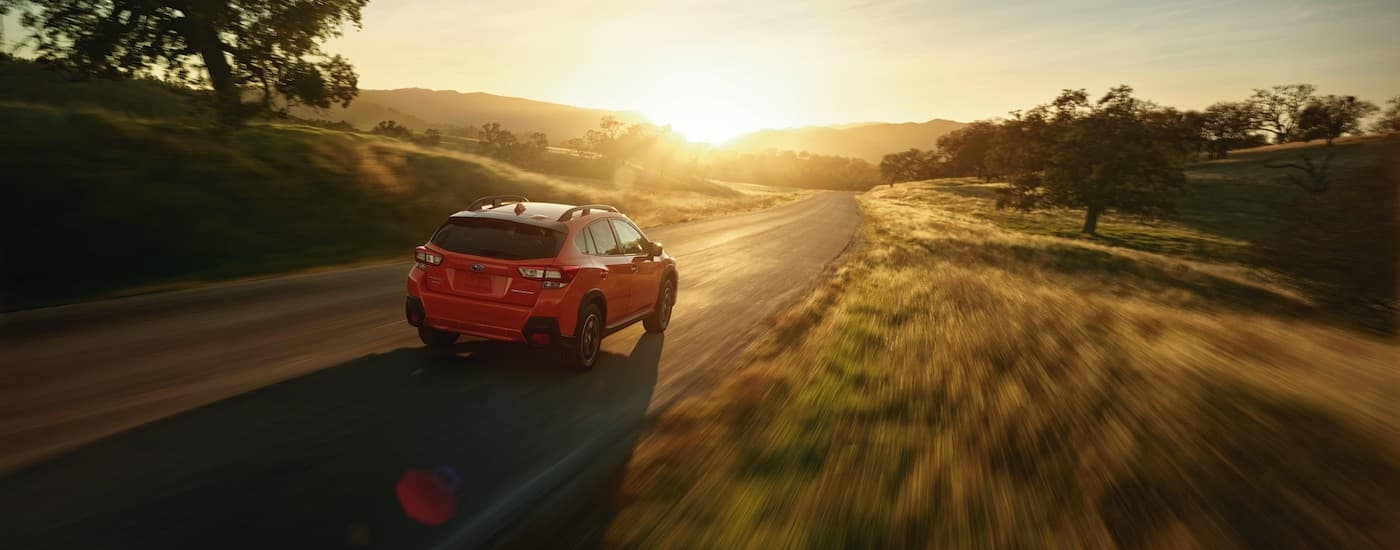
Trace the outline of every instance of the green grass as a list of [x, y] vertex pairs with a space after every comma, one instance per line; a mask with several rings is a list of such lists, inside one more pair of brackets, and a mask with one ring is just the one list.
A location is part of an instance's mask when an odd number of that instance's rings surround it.
[[[1253, 262], [1251, 250], [1258, 243], [1269, 242], [1285, 232], [1291, 219], [1308, 213], [1304, 210], [1329, 198], [1329, 194], [1316, 195], [1296, 187], [1285, 178], [1289, 171], [1266, 167], [1270, 163], [1295, 161], [1302, 152], [1316, 157], [1323, 154], [1320, 142], [1235, 151], [1230, 159], [1197, 163], [1187, 167], [1188, 185], [1175, 213], [1162, 220], [1148, 220], [1110, 213], [1101, 220], [1097, 236], [1082, 234], [1083, 210], [1043, 209], [1027, 213], [1011, 210], [979, 209], [978, 216], [998, 225], [1023, 232], [1075, 239], [1085, 239], [1144, 251], [1216, 261]], [[1366, 137], [1341, 139], [1333, 150], [1334, 194], [1344, 194], [1350, 188], [1370, 186], [1366, 179], [1378, 161], [1394, 154], [1400, 138]], [[993, 198], [1000, 183], [987, 183], [971, 178], [936, 180], [946, 192], [968, 197]], [[1372, 193], [1368, 198], [1386, 204], [1386, 195]]]
[[617, 498], [619, 513], [604, 533], [604, 546], [700, 548], [1104, 548], [1396, 547], [1400, 539], [1394, 511], [1400, 508], [1400, 376], [1393, 364], [1400, 351], [1394, 339], [1338, 322], [1308, 294], [1275, 282], [1250, 262], [1213, 263], [1187, 243], [1226, 237], [1180, 223], [1141, 225], [1113, 218], [1104, 227], [1133, 248], [1098, 239], [1059, 236], [1054, 211], [1026, 217], [995, 211], [992, 198], [959, 182], [933, 182], [878, 189], [862, 197], [865, 220], [859, 244], [809, 302], [779, 319], [743, 367], [715, 374], [717, 390], [681, 402], [658, 417], [636, 450]]
[[142, 118], [166, 120], [194, 120], [207, 119], [213, 115], [202, 101], [200, 93], [152, 80], [136, 80], [120, 81], [94, 78], [79, 79], [29, 61], [0, 59], [0, 102], [29, 105], [40, 105], [68, 110], [114, 112]]
[[[947, 202], [980, 219], [1014, 231], [1101, 244], [1207, 262], [1253, 268], [1256, 276], [1289, 283], [1358, 323], [1384, 331], [1393, 330], [1399, 298], [1395, 283], [1400, 255], [1400, 136], [1367, 136], [1339, 140], [1334, 148], [1324, 149], [1320, 142], [1266, 147], [1234, 152], [1229, 160], [1205, 162], [1187, 167], [1188, 185], [1175, 214], [1158, 221], [1108, 213], [1101, 219], [1097, 235], [1082, 234], [1083, 210], [1045, 209], [1028, 212], [995, 209], [992, 201], [1001, 183], [986, 183], [969, 178], [936, 180], [934, 189], [944, 194]], [[1304, 191], [1285, 179], [1288, 171], [1267, 167], [1269, 163], [1294, 162], [1304, 153], [1317, 159], [1327, 151], [1333, 153], [1331, 189], [1321, 194]]]
[[615, 204], [645, 227], [770, 206], [801, 194], [701, 181], [642, 184], [625, 180], [558, 180], [476, 156], [418, 148], [388, 138], [295, 125], [257, 124], [230, 130], [177, 120], [147, 120], [94, 111], [0, 104], [0, 148], [5, 157], [3, 168], [5, 251], [2, 305], [9, 310], [88, 299], [135, 288], [187, 285], [191, 281], [228, 279], [407, 255], [447, 216], [486, 194], [524, 194], [538, 201]]

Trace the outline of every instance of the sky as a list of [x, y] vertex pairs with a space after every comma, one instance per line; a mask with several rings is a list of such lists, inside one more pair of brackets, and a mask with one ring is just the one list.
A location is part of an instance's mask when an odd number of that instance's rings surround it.
[[908, 0], [569, 0], [372, 0], [364, 12], [363, 27], [329, 43], [327, 50], [346, 55], [358, 69], [362, 89], [410, 87], [478, 91], [591, 107], [636, 111], [702, 139], [716, 139], [758, 128], [876, 121], [977, 120], [1050, 101], [1062, 88], [1087, 88], [1093, 95], [1121, 82], [1132, 85], [1142, 97], [1180, 108], [1200, 108], [1220, 100], [1244, 98], [1252, 88], [1295, 82], [1316, 83], [1321, 93], [1353, 94], [1378, 103], [1400, 93], [1400, 1], [1086, 1], [1048, 0], [1031, 2]]

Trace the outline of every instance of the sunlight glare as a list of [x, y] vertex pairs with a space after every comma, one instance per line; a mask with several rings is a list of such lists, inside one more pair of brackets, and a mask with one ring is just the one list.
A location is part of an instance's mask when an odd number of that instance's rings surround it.
[[659, 75], [648, 77], [638, 93], [637, 110], [659, 125], [669, 125], [688, 140], [718, 144], [750, 131], [781, 124], [780, 114], [773, 99], [773, 87], [749, 76], [732, 70], [721, 71], [711, 66], [684, 65]]

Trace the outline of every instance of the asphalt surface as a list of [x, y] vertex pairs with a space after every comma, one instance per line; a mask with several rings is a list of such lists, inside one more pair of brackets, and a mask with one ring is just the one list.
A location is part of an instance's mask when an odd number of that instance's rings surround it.
[[[561, 370], [553, 353], [488, 342], [463, 342], [452, 357], [429, 355], [401, 316], [407, 264], [364, 268], [32, 311], [4, 317], [0, 344], [0, 548], [345, 548], [367, 542], [371, 548], [410, 548], [476, 543], [595, 458], [593, 452], [631, 439], [649, 412], [665, 406], [732, 360], [778, 311], [793, 303], [848, 243], [860, 218], [851, 194], [825, 193], [775, 209], [648, 230], [678, 261], [681, 289], [668, 333], [645, 336], [640, 324], [605, 339], [601, 362], [588, 374]], [[405, 469], [453, 465], [463, 476], [456, 517], [446, 525], [429, 528], [402, 517], [392, 488]]]

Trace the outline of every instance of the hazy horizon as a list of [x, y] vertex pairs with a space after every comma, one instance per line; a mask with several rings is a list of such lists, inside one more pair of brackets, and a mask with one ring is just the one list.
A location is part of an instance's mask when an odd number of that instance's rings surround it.
[[[461, 4], [444, 0], [370, 1], [361, 31], [351, 29], [326, 47], [351, 59], [365, 89], [419, 88], [487, 93], [599, 109], [632, 111], [700, 140], [721, 140], [747, 131], [870, 122], [922, 122], [938, 118], [965, 122], [996, 117], [1047, 101], [1064, 88], [1087, 88], [1093, 95], [1121, 82], [1134, 86], [1141, 97], [1184, 109], [1200, 109], [1216, 101], [1245, 98], [1252, 88], [1299, 82], [1316, 83], [1320, 93], [1352, 94], [1378, 103], [1400, 92], [1400, 72], [1384, 69], [1400, 58], [1400, 42], [1391, 35], [1400, 25], [1400, 3], [1365, 0], [1326, 2], [1295, 0], [1268, 3], [1187, 1], [1129, 5], [1106, 1], [952, 2], [820, 0], [812, 2], [720, 2], [607, 0], [587, 5], [549, 0]], [[20, 32], [12, 15], [5, 20], [5, 41], [13, 43]]]
[[[1143, 97], [1182, 108], [1202, 108], [1216, 101], [1246, 97], [1252, 88], [1292, 82], [1314, 82], [1322, 93], [1349, 93], [1377, 101], [1400, 92], [1400, 74], [1383, 70], [1400, 57], [1400, 43], [1391, 33], [1400, 21], [1400, 4], [1371, 1], [1325, 2], [1167, 2], [1128, 6], [1113, 2], [939, 2], [819, 0], [815, 2], [646, 2], [610, 0], [585, 5], [558, 1], [461, 4], [439, 0], [371, 2], [365, 12], [364, 27], [329, 45], [355, 62], [365, 88], [421, 87], [485, 92], [589, 107], [633, 111], [706, 140], [753, 130], [870, 121], [978, 120], [1045, 102], [1063, 88], [1088, 88], [1093, 94], [1120, 83], [1132, 84]], [[406, 51], [419, 53], [418, 60], [401, 58]]]

